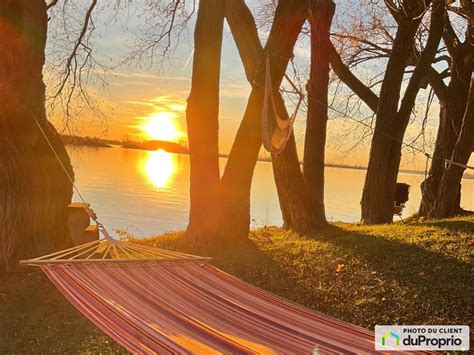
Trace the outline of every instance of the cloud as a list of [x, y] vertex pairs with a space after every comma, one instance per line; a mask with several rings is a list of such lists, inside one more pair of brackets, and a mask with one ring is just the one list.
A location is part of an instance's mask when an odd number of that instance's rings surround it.
[[[125, 82], [127, 86], [150, 87], [155, 87], [155, 85], [154, 84], [141, 81], [127, 81]], [[117, 82], [109, 83], [109, 86], [114, 87], [112, 86], [119, 87], [120, 87], [124, 85], [124, 83], [122, 80], [121, 82]]]
[[132, 78], [147, 79], [156, 80], [177, 81], [189, 81], [192, 79], [191, 78], [183, 76], [162, 76], [150, 73], [137, 71], [138, 72], [132, 72], [112, 71], [107, 71], [102, 73], [105, 74], [113, 76], [120, 78]]
[[138, 105], [152, 107], [156, 106], [154, 104], [150, 102], [142, 101], [131, 100], [129, 101], [122, 101], [127, 104]]

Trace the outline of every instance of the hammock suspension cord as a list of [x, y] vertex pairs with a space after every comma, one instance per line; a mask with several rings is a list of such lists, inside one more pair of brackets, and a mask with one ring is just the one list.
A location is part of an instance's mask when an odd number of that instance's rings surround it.
[[85, 199], [76, 185], [73, 178], [72, 178], [60, 157], [46, 133], [34, 114], [31, 111], [30, 113], [38, 128], [61, 167], [63, 171], [77, 193], [80, 199], [83, 203], [89, 216], [96, 224], [100, 232], [109, 243], [115, 243], [116, 241], [108, 232], [104, 226], [99, 220], [95, 212], [86, 201]]

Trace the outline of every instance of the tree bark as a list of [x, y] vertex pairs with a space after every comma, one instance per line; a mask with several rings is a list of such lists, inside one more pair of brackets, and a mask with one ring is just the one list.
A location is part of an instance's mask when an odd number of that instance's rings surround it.
[[388, 167], [388, 162], [390, 158], [392, 139], [388, 138], [387, 134], [393, 132], [393, 122], [396, 116], [404, 70], [414, 42], [414, 36], [421, 20], [401, 19], [388, 63], [379, 98], [374, 134], [371, 145], [369, 161], [361, 203], [362, 209], [362, 222], [367, 224], [384, 223], [391, 223], [393, 216], [394, 184], [393, 176], [389, 176]]
[[362, 199], [362, 222], [366, 224], [391, 223], [393, 219], [393, 211], [395, 190], [401, 157], [402, 142], [421, 82], [433, 60], [442, 34], [445, 5], [444, 0], [434, 1], [428, 40], [427, 44], [413, 73], [398, 110], [399, 99], [404, 70], [414, 45], [414, 36], [422, 17], [402, 17], [398, 23], [398, 28], [382, 85], [377, 112], [375, 129], [371, 147], [368, 167]]
[[[442, 177], [439, 188], [438, 195], [433, 208], [430, 213], [430, 217], [437, 218], [446, 218], [455, 216], [460, 212], [459, 205], [459, 198], [460, 184], [465, 168], [457, 165], [449, 163]], [[472, 140], [474, 136], [474, 79], [471, 79], [470, 89], [461, 129], [450, 159], [454, 162], [463, 164], [467, 164], [473, 149], [473, 144]]]
[[280, 206], [284, 223], [283, 228], [292, 230], [303, 234], [315, 229], [325, 227], [326, 223], [322, 222], [318, 223], [312, 210], [309, 191], [301, 170], [301, 165], [298, 156], [294, 134], [292, 133], [284, 150], [279, 155], [272, 155], [272, 167], [277, 189]]
[[[250, 225], [250, 190], [253, 173], [261, 145], [261, 109], [264, 95], [263, 88], [265, 69], [265, 65], [259, 65], [255, 78], [256, 84], [252, 89], [245, 113], [234, 142], [221, 182], [221, 202], [220, 233], [222, 240], [243, 240], [247, 238]], [[272, 28], [264, 50], [271, 55], [271, 74], [276, 95], [293, 50], [297, 38], [306, 17], [307, 1], [298, 1], [282, 0], [278, 3]], [[277, 104], [283, 112], [284, 108], [281, 101], [277, 99]]]
[[47, 31], [47, 20], [46, 5], [43, 0], [0, 0], [0, 202], [0, 268], [8, 271], [16, 268], [20, 259], [29, 258], [70, 246], [71, 242], [67, 230], [67, 206], [70, 202], [72, 194], [72, 186], [36, 125], [35, 118], [45, 131], [68, 171], [73, 176], [72, 168], [63, 143], [54, 128], [46, 119], [45, 104], [45, 88], [42, 76], [42, 70], [45, 59], [44, 53]]
[[[272, 155], [272, 164], [275, 181], [284, 223], [282, 227], [302, 233], [310, 231], [314, 226], [312, 218], [308, 194], [303, 177], [296, 149], [296, 145], [293, 134], [284, 151], [277, 155]], [[259, 39], [256, 25], [253, 17], [249, 9], [243, 0], [227, 0], [226, 18], [232, 33], [241, 57], [248, 81], [253, 85], [258, 68], [262, 60], [264, 51]], [[276, 100], [283, 102], [280, 92], [275, 91]], [[289, 116], [286, 110], [282, 110], [279, 116], [289, 118]]]
[[393, 134], [396, 140], [392, 140], [391, 152], [391, 156], [389, 164], [389, 173], [393, 178], [392, 182], [394, 191], [397, 180], [401, 157], [402, 144], [404, 137], [420, 86], [423, 78], [429, 76], [431, 65], [435, 57], [443, 33], [445, 13], [445, 0], [433, 2], [433, 10], [431, 16], [431, 22], [427, 42], [413, 73], [411, 77], [398, 111], [394, 127]]
[[[428, 216], [433, 208], [437, 199], [441, 181], [445, 170], [445, 160], [451, 158], [453, 151], [463, 120], [464, 113], [466, 108], [469, 90], [469, 84], [473, 67], [472, 51], [474, 46], [467, 40], [463, 43], [459, 44], [451, 49], [451, 77], [446, 91], [445, 102], [440, 111], [440, 122], [437, 135], [435, 148], [428, 178], [422, 189], [422, 199], [420, 204], [419, 213], [422, 216]], [[459, 205], [450, 207], [458, 213], [463, 212]]]
[[226, 4], [225, 17], [230, 29], [244, 67], [244, 69], [248, 82], [253, 86], [256, 79], [257, 72], [262, 62], [264, 50], [259, 38], [255, 20], [250, 10], [244, 0], [226, 0]]
[[187, 232], [187, 237], [196, 241], [203, 242], [215, 237], [219, 207], [219, 185], [220, 181], [219, 164], [218, 137], [219, 91], [221, 51], [222, 42], [225, 5], [225, 0], [200, 0], [194, 36], [194, 57], [191, 90], [188, 100], [187, 113], [187, 122], [190, 156], [190, 217]]
[[304, 154], [304, 167], [303, 172], [311, 202], [311, 207], [315, 220], [320, 225], [327, 225], [324, 203], [324, 175], [325, 149], [328, 113], [329, 60], [330, 42], [330, 29], [335, 6], [331, 0], [310, 1], [309, 12], [309, 21], [311, 29], [311, 57], [310, 78], [307, 85], [308, 95], [308, 108]]
[[440, 182], [443, 174], [445, 165], [444, 160], [446, 159], [444, 145], [444, 137], [447, 127], [446, 104], [440, 100], [439, 124], [435, 143], [435, 147], [429, 172], [426, 180], [422, 182], [421, 189], [422, 197], [419, 209], [419, 215], [427, 217], [429, 213], [432, 209], [436, 200]]

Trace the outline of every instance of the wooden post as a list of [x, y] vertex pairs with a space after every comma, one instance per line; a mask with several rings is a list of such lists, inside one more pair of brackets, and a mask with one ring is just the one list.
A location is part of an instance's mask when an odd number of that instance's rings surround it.
[[84, 243], [87, 243], [99, 239], [99, 231], [97, 226], [95, 225], [90, 225], [84, 229], [83, 233]]
[[90, 225], [90, 218], [87, 212], [89, 205], [82, 203], [73, 203], [68, 206], [68, 225], [69, 231], [72, 241], [75, 246], [81, 245], [99, 239], [99, 232], [96, 225]]

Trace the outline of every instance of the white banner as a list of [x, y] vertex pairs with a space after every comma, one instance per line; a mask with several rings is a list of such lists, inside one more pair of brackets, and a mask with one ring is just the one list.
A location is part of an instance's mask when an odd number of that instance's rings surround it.
[[375, 330], [375, 349], [379, 351], [389, 350], [394, 351], [421, 350], [450, 351], [465, 351], [469, 350], [469, 326], [465, 325], [454, 326], [452, 325], [439, 325], [435, 326], [413, 325], [396, 326], [376, 325]]

